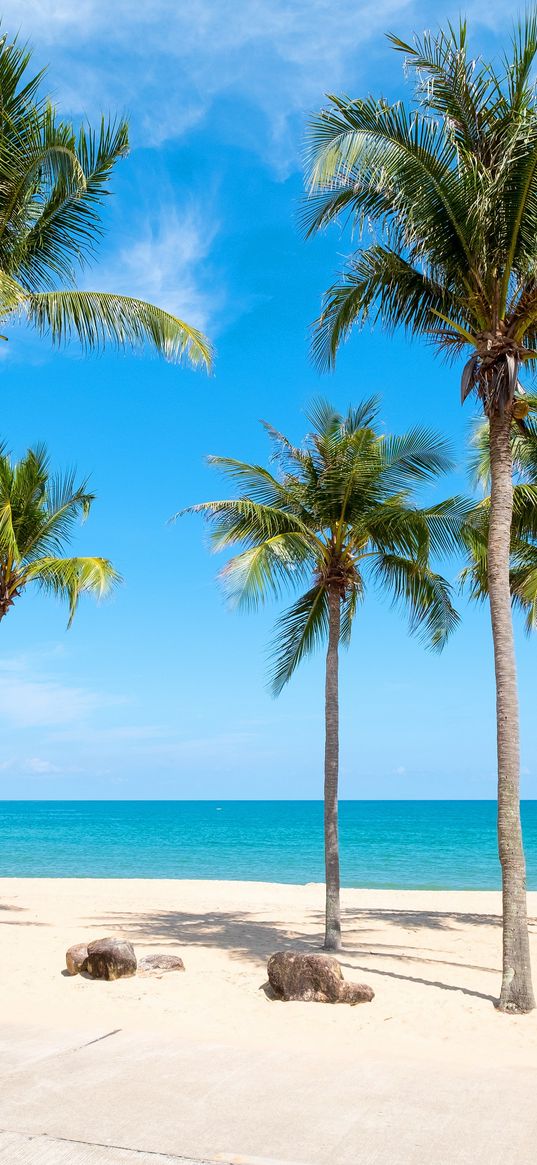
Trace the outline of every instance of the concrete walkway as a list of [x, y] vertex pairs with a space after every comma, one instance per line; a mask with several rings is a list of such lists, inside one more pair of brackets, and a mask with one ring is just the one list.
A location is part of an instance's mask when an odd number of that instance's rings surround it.
[[190, 1158], [142, 1152], [101, 1145], [89, 1145], [84, 1143], [43, 1136], [34, 1136], [16, 1133], [0, 1132], [0, 1161], [6, 1165], [146, 1165], [211, 1165]]
[[150, 1034], [118, 1031], [48, 1032], [17, 1027], [2, 1030], [0, 1041], [0, 1162], [34, 1165], [161, 1165], [218, 1162], [228, 1165], [481, 1165], [535, 1165], [537, 1138], [534, 1074], [525, 1066], [502, 1068], [500, 1047], [497, 1064], [462, 1066], [414, 1061], [410, 1047], [408, 1061], [362, 1060], [358, 1046], [352, 1060], [342, 1061], [336, 1071], [306, 1057], [298, 1048], [292, 1057], [239, 1047], [171, 1041]]

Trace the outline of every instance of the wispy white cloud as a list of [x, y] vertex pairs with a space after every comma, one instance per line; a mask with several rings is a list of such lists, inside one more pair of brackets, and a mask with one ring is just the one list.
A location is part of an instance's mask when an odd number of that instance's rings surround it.
[[[179, 136], [201, 120], [212, 104], [230, 95], [239, 96], [261, 112], [269, 129], [254, 141], [260, 153], [282, 170], [298, 163], [296, 117], [319, 105], [323, 93], [357, 82], [369, 83], [370, 58], [363, 48], [391, 27], [408, 34], [409, 29], [441, 21], [447, 15], [457, 18], [458, 8], [449, 1], [436, 6], [433, 20], [426, 0], [379, 0], [376, 4], [343, 0], [194, 0], [190, 5], [178, 5], [172, 0], [149, 0], [144, 4], [126, 0], [79, 0], [77, 4], [47, 0], [4, 0], [2, 8], [5, 25], [32, 38], [42, 58], [52, 60], [56, 93], [74, 112], [94, 114], [98, 108], [126, 109], [134, 120], [134, 142], [154, 143]], [[476, 21], [493, 27], [506, 13], [499, 0], [469, 0], [465, 12]], [[234, 128], [239, 140], [243, 129], [238, 123]]]
[[182, 724], [136, 719], [134, 703], [104, 688], [97, 690], [88, 685], [70, 683], [64, 673], [69, 661], [58, 659], [52, 651], [55, 667], [46, 655], [6, 657], [0, 665], [0, 729], [2, 733], [4, 754], [0, 760], [0, 778], [30, 778], [65, 777], [80, 773], [90, 779], [123, 771], [135, 772], [140, 769], [179, 772], [193, 764], [208, 762], [219, 768], [232, 765], [244, 768], [268, 753], [264, 739], [263, 722], [239, 721], [234, 730], [223, 730], [217, 725], [191, 726], [190, 731]]
[[[132, 295], [158, 304], [163, 308], [205, 331], [214, 329], [215, 318], [223, 307], [225, 298], [221, 282], [211, 277], [211, 272], [206, 264], [217, 230], [216, 220], [207, 221], [207, 205], [203, 215], [192, 206], [182, 214], [171, 202], [160, 207], [158, 212], [130, 225], [123, 246], [105, 262], [99, 265], [99, 289]], [[94, 277], [89, 277], [88, 285], [94, 282]]]
[[85, 718], [99, 706], [100, 698], [98, 694], [81, 687], [67, 685], [49, 676], [10, 671], [0, 666], [0, 724], [24, 728], [43, 727], [70, 723]]
[[24, 766], [29, 773], [33, 775], [46, 775], [57, 774], [61, 772], [60, 768], [49, 760], [41, 757], [29, 757]]
[[48, 759], [43, 757], [37, 756], [26, 757], [22, 755], [21, 757], [13, 756], [0, 762], [0, 773], [10, 774], [14, 774], [18, 776], [41, 776], [45, 777], [58, 775], [62, 773], [62, 768]]
[[106, 724], [83, 722], [54, 729], [47, 735], [47, 742], [55, 746], [75, 745], [78, 751], [83, 750], [86, 757], [102, 756], [136, 763], [149, 762], [158, 766], [180, 768], [185, 762], [202, 760], [223, 763], [232, 761], [243, 765], [249, 763], [261, 755], [266, 756], [268, 751], [261, 734], [240, 723], [235, 731], [222, 731], [216, 728], [203, 734], [188, 734], [180, 726], [161, 724], [144, 724], [122, 723]]

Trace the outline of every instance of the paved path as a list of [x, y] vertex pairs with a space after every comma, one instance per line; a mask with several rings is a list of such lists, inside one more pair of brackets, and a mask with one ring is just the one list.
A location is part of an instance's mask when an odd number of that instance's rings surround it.
[[359, 1049], [335, 1071], [320, 1060], [309, 1061], [299, 1048], [292, 1057], [247, 1048], [174, 1041], [138, 1032], [48, 1032], [4, 1028], [0, 1034], [0, 1163], [33, 1165], [184, 1165], [206, 1162], [234, 1165], [536, 1165], [537, 1115], [534, 1074], [526, 1066], [502, 1068], [500, 1045], [497, 1063], [466, 1067], [415, 1060], [409, 1046], [408, 1061], [362, 1060]]
[[7, 1165], [211, 1165], [190, 1158], [142, 1152], [103, 1145], [94, 1145], [46, 1136], [38, 1136], [0, 1131], [0, 1163]]

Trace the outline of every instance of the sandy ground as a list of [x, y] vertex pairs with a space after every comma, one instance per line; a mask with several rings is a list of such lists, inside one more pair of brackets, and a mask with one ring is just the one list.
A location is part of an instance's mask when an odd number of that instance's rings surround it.
[[[496, 893], [345, 890], [342, 897], [345, 948], [340, 960], [346, 978], [369, 982], [376, 992], [374, 1003], [355, 1007], [271, 1002], [263, 990], [267, 956], [280, 948], [318, 950], [322, 934], [323, 887], [257, 883], [148, 880], [80, 880], [4, 879], [0, 881], [0, 924], [1, 928], [0, 995], [3, 1022], [55, 1029], [85, 1028], [159, 1033], [207, 1044], [215, 1041], [230, 1047], [284, 1052], [298, 1048], [334, 1067], [368, 1055], [389, 1059], [412, 1057], [440, 1063], [495, 1063], [537, 1069], [537, 1011], [523, 1018], [500, 1015], [492, 1004], [499, 991], [501, 957], [500, 898]], [[139, 954], [161, 951], [177, 952], [184, 958], [187, 973], [103, 983], [63, 974], [65, 949], [72, 943], [106, 935], [127, 936]], [[537, 973], [537, 920], [531, 922], [534, 964]], [[537, 894], [529, 895], [530, 916], [537, 915]], [[16, 1039], [12, 1044], [14, 1063], [17, 1055]]]

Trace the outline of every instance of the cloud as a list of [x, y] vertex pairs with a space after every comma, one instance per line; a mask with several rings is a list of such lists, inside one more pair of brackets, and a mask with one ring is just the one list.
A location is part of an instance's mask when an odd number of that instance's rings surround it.
[[[50, 673], [50, 656], [56, 658], [56, 652], [52, 651], [47, 655], [6, 657], [0, 664], [0, 722], [5, 744], [9, 738], [9, 753], [0, 760], [0, 771], [42, 775], [73, 771], [70, 746], [76, 746], [77, 756], [83, 755], [86, 765], [92, 758], [123, 759], [127, 756], [138, 761], [142, 756], [168, 765], [202, 757], [216, 760], [245, 754], [250, 746], [253, 752], [260, 749], [260, 731], [265, 721], [241, 721], [235, 731], [222, 731], [217, 728], [209, 734], [188, 734], [174, 723], [133, 721], [133, 702], [104, 689], [97, 691]], [[53, 759], [38, 754], [27, 756], [28, 730], [36, 730], [35, 740], [39, 749], [44, 746], [53, 752]]]
[[[205, 331], [214, 331], [214, 320], [225, 301], [220, 279], [214, 280], [205, 264], [217, 232], [216, 222], [207, 221], [207, 205], [202, 216], [193, 206], [181, 214], [171, 203], [160, 207], [158, 213], [154, 212], [128, 227], [125, 244], [109, 260], [99, 265], [99, 289], [136, 296], [154, 303]], [[96, 281], [93, 276], [89, 278], [88, 287]]]
[[63, 770], [48, 759], [37, 756], [25, 758], [23, 757], [19, 758], [13, 757], [7, 760], [0, 762], [0, 772], [28, 776], [47, 776], [60, 774]]
[[98, 704], [99, 698], [96, 694], [81, 688], [67, 686], [55, 680], [45, 677], [31, 679], [21, 676], [8, 678], [0, 674], [0, 721], [19, 727], [45, 727], [73, 722], [88, 715]]
[[[20, 30], [38, 49], [39, 60], [50, 60], [56, 96], [73, 112], [93, 115], [101, 109], [127, 109], [132, 119], [135, 143], [154, 144], [182, 135], [203, 118], [215, 103], [237, 95], [261, 113], [269, 130], [256, 136], [255, 148], [282, 172], [300, 165], [298, 146], [304, 113], [319, 106], [323, 93], [366, 82], [372, 61], [362, 50], [376, 36], [382, 49], [381, 34], [393, 27], [407, 34], [410, 28], [440, 22], [445, 15], [458, 16], [452, 4], [440, 5], [431, 21], [429, 4], [415, 0], [353, 0], [195, 0], [189, 5], [177, 5], [174, 0], [148, 0], [143, 4], [128, 0], [80, 0], [75, 4], [66, 0], [3, 0], [4, 27]], [[493, 26], [505, 11], [497, 4], [471, 0], [465, 10], [478, 23]], [[238, 119], [233, 130], [240, 141], [243, 127]]]
[[39, 775], [57, 774], [61, 771], [59, 767], [47, 759], [39, 757], [30, 757], [23, 766], [30, 774]]
[[236, 731], [221, 731], [217, 729], [211, 734], [192, 736], [185, 735], [182, 730], [172, 725], [119, 723], [104, 725], [97, 723], [81, 723], [52, 730], [47, 736], [47, 742], [56, 745], [74, 744], [83, 748], [86, 756], [95, 754], [124, 759], [128, 757], [140, 761], [143, 757], [155, 763], [175, 766], [189, 760], [236, 761], [240, 756], [240, 763], [247, 763], [255, 757], [268, 754], [259, 734], [241, 723]]

